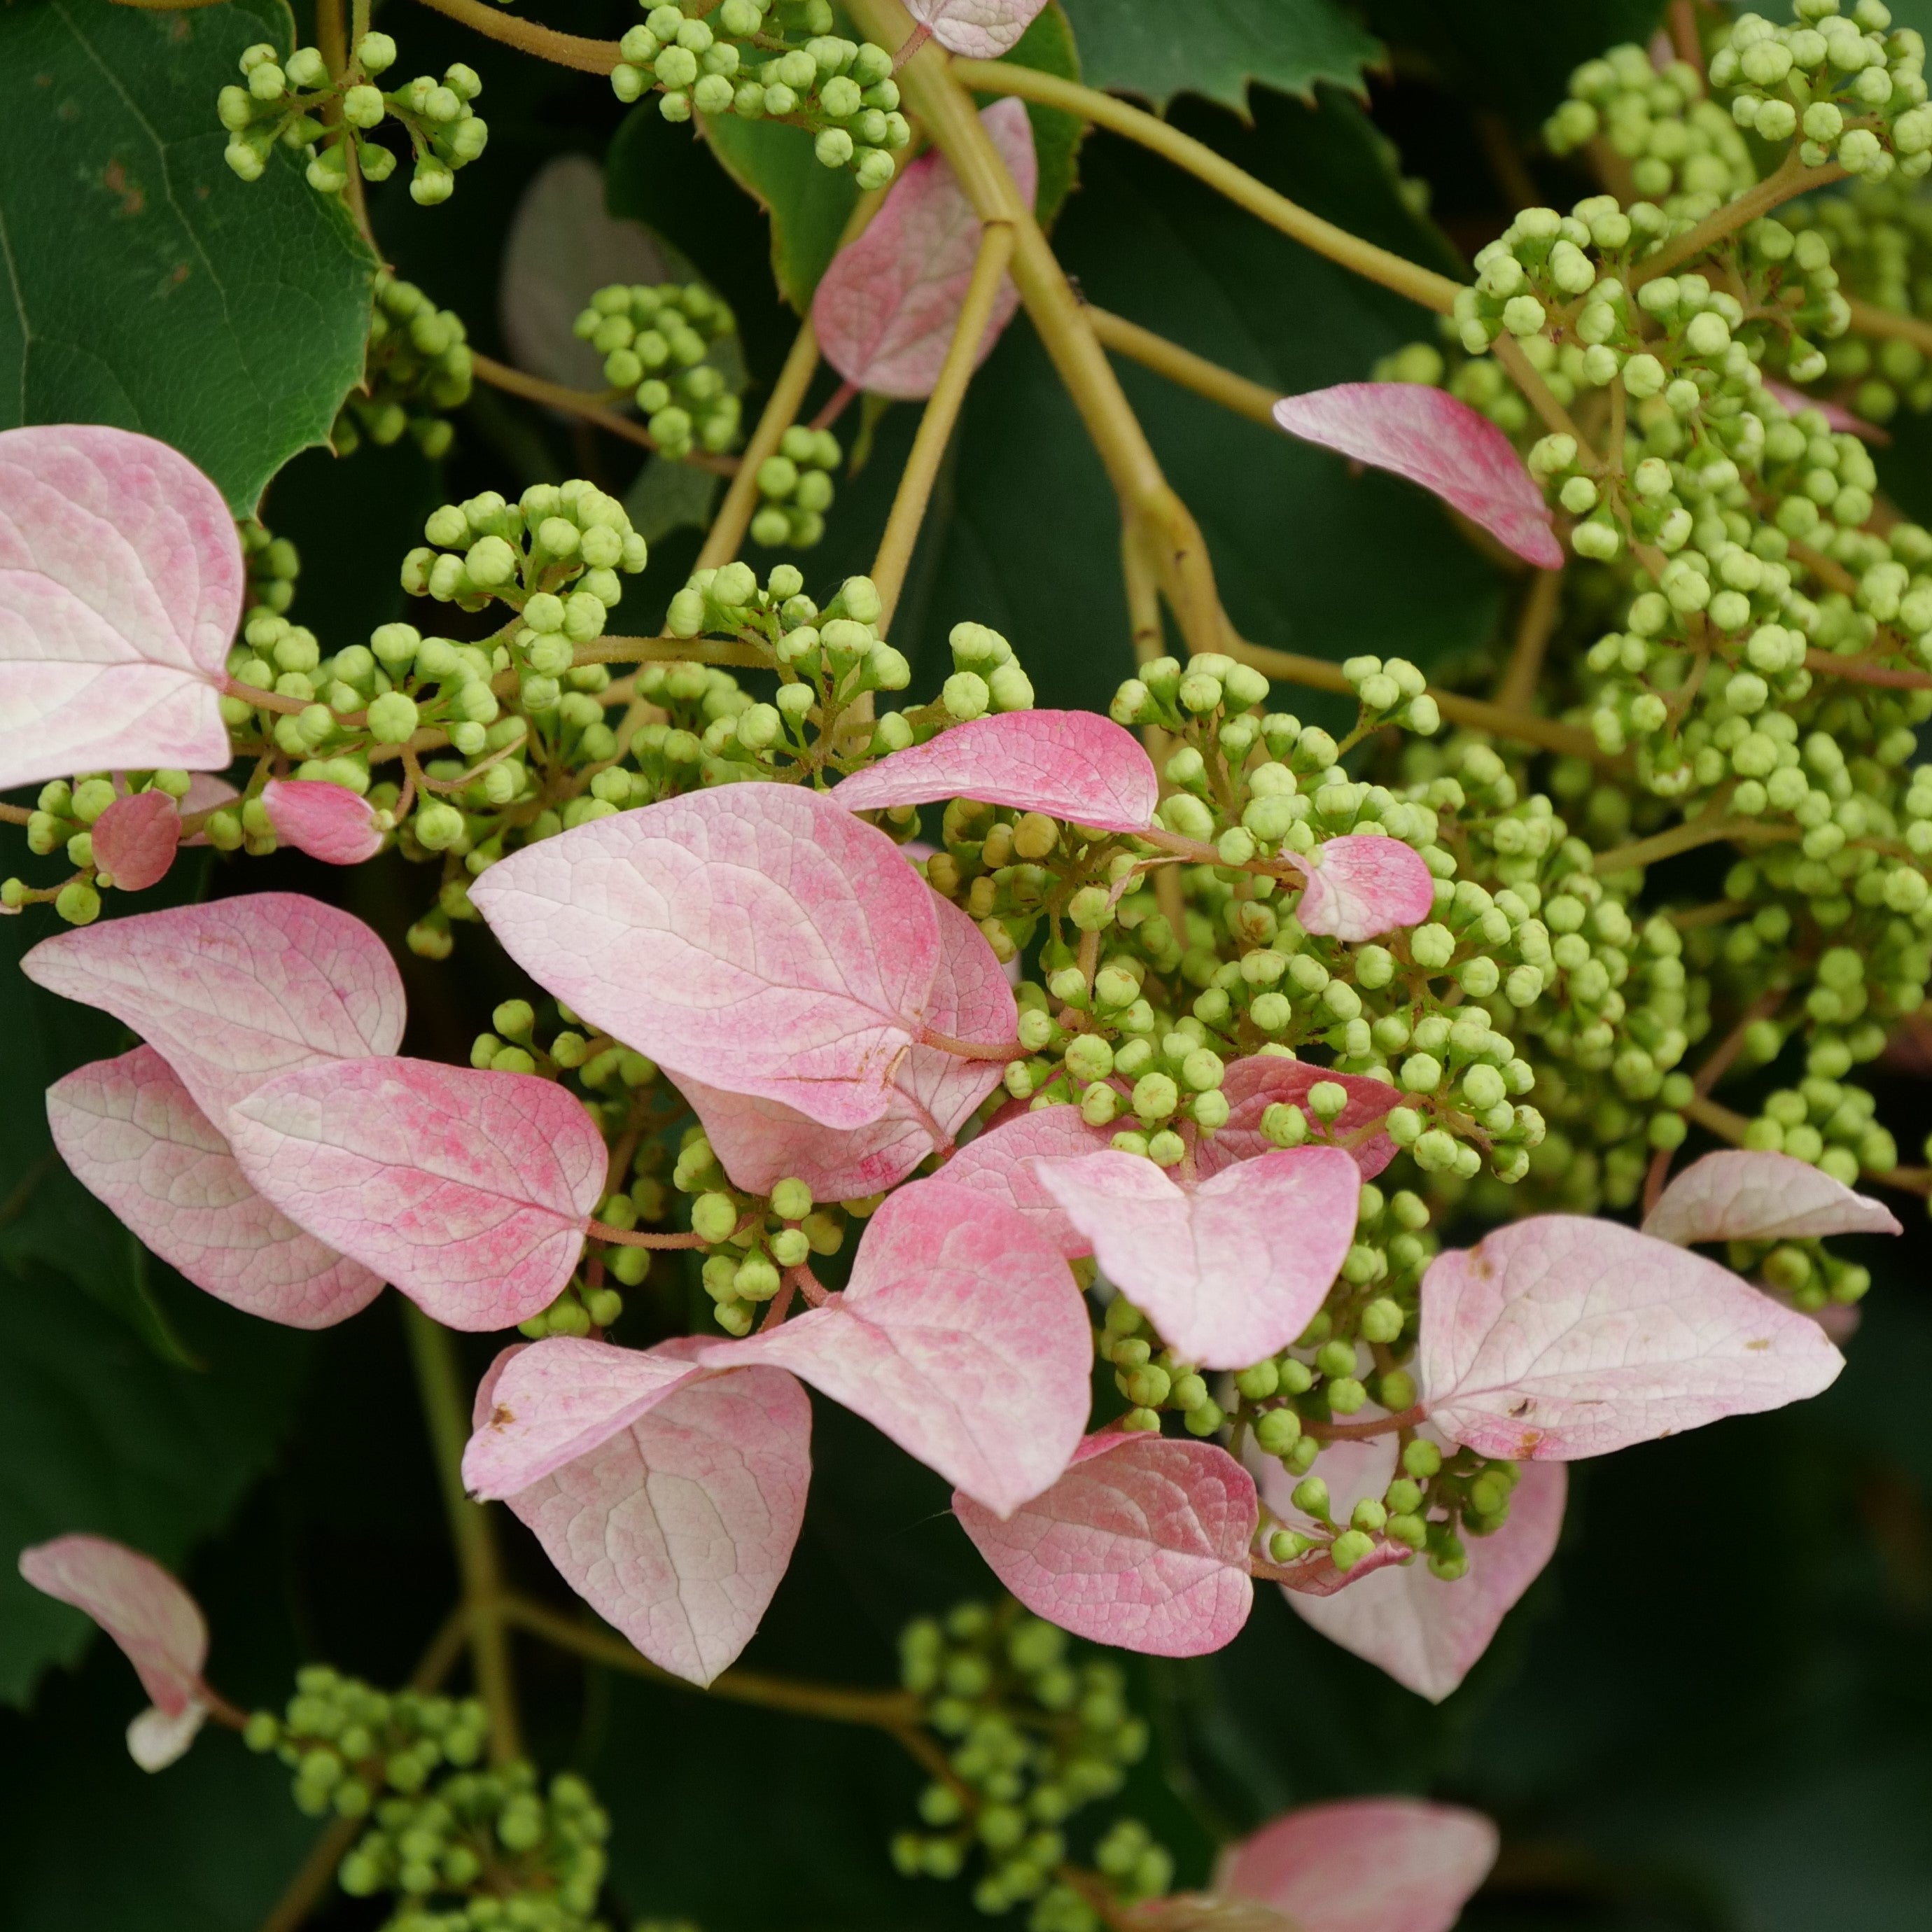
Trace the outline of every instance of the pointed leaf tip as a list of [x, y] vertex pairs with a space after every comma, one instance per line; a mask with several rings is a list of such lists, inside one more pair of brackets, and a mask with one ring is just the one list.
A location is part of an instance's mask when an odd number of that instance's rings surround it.
[[1420, 854], [1406, 843], [1385, 835], [1346, 834], [1324, 842], [1301, 860], [1306, 879], [1295, 915], [1306, 932], [1358, 942], [1427, 920], [1434, 908], [1435, 879]]
[[[1034, 18], [1042, 11], [1046, 0], [908, 0], [908, 10], [916, 20], [932, 28], [934, 38], [949, 51], [970, 58], [998, 59], [1017, 44]], [[1030, 184], [1024, 191], [1030, 205], [1032, 190]]]
[[926, 743], [890, 754], [839, 784], [832, 795], [838, 802], [855, 812], [968, 797], [984, 803], [1031, 812], [1106, 830], [1130, 833], [1149, 826], [1159, 799], [1158, 779], [1147, 754], [1132, 734], [1108, 718], [1084, 712], [1034, 710], [992, 715], [953, 726]]
[[1852, 1233], [1900, 1233], [1900, 1223], [1883, 1204], [1850, 1188], [1810, 1164], [1779, 1152], [1725, 1149], [1706, 1156], [1676, 1176], [1643, 1222], [1643, 1233], [1678, 1245], [1720, 1240], [1792, 1240]]
[[124, 891], [142, 891], [158, 883], [170, 869], [180, 842], [181, 814], [174, 800], [165, 792], [153, 789], [115, 800], [92, 826], [92, 855], [102, 883]]
[[367, 801], [349, 789], [322, 780], [272, 780], [262, 790], [262, 804], [279, 840], [323, 862], [340, 866], [357, 865], [375, 856], [383, 848], [384, 836]]
[[227, 652], [240, 614], [244, 572], [235, 526], [217, 488], [186, 458], [154, 439], [112, 428], [62, 424], [0, 431], [0, 790], [94, 769], [224, 768], [232, 755], [218, 702]]
[[301, 1067], [260, 1087], [229, 1114], [230, 1138], [242, 1170], [259, 1191], [298, 1226], [383, 1276], [446, 1327], [488, 1330], [515, 1324], [546, 1306], [568, 1279], [581, 1251], [587, 1220], [602, 1194], [608, 1159], [602, 1132], [579, 1102], [560, 1086], [536, 1077], [385, 1057]]
[[1431, 1420], [1449, 1438], [1494, 1458], [1568, 1460], [1603, 1454], [1735, 1414], [1759, 1412], [1817, 1394], [1837, 1378], [1844, 1360], [1815, 1322], [1783, 1306], [1716, 1263], [1614, 1222], [1579, 1216], [1545, 1215], [1503, 1227], [1472, 1250], [1439, 1255], [1423, 1280], [1418, 1380]]
[[1192, 1657], [1221, 1648], [1240, 1631], [1252, 1606], [1248, 1551], [1258, 1521], [1256, 1487], [1246, 1471], [1218, 1445], [1144, 1434], [1108, 1433], [1087, 1438], [1064, 1476], [1004, 1522], [963, 1493], [953, 1498], [955, 1514], [1001, 1582], [1030, 1610], [1083, 1638], [1150, 1654]]
[[1417, 482], [1486, 530], [1518, 555], [1545, 569], [1561, 569], [1565, 560], [1543, 496], [1502, 429], [1472, 408], [1440, 389], [1418, 384], [1356, 382], [1282, 398], [1274, 406], [1275, 419], [1287, 433]]

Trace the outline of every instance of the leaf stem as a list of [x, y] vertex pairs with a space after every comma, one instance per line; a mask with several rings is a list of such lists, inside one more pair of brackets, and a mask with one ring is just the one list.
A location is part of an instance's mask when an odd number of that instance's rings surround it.
[[[525, 373], [479, 352], [472, 351], [474, 374], [494, 387], [580, 418], [616, 436], [662, 455], [661, 446], [643, 425], [612, 410], [602, 396], [571, 388]], [[734, 476], [739, 467], [738, 458], [694, 449], [688, 456], [670, 459], [718, 476]]]
[[1932, 324], [1913, 315], [1898, 313], [1856, 298], [1847, 298], [1851, 332], [1861, 334], [1900, 339], [1910, 342], [1928, 354], [1932, 354]]
[[1742, 843], [1790, 842], [1802, 838], [1802, 831], [1796, 826], [1767, 825], [1756, 819], [1708, 812], [1646, 838], [1597, 855], [1592, 869], [1600, 875], [1644, 867], [1661, 860], [1703, 844], [1729, 840]]
[[1026, 1050], [1018, 1040], [995, 1043], [965, 1040], [928, 1028], [921, 1028], [920, 1043], [968, 1060], [1006, 1062], [1024, 1056]]
[[986, 221], [972, 274], [937, 381], [928, 398], [894, 498], [871, 573], [884, 606], [877, 626], [882, 636], [888, 632], [909, 568], [936, 479], [982, 352], [991, 317], [1014, 254], [1014, 230], [1008, 221]]
[[686, 639], [665, 637], [646, 638], [608, 636], [576, 647], [573, 662], [578, 665], [600, 663], [692, 662], [766, 668], [772, 668], [771, 652], [752, 643], [713, 639]]
[[614, 1244], [652, 1250], [677, 1250], [697, 1248], [706, 1245], [704, 1238], [694, 1233], [654, 1234], [614, 1228], [592, 1218], [586, 1224], [586, 1234], [591, 1238]]
[[556, 64], [594, 74], [609, 75], [621, 58], [619, 42], [595, 40], [559, 32], [473, 0], [422, 0], [422, 3], [483, 35]]
[[1129, 320], [1090, 304], [1084, 310], [1090, 326], [1102, 346], [1243, 417], [1267, 426], [1275, 427], [1272, 410], [1279, 392], [1219, 365]]
[[1923, 671], [1874, 664], [1862, 660], [1847, 660], [1832, 652], [1808, 649], [1804, 658], [1806, 669], [1818, 675], [1839, 677], [1850, 682], [1890, 688], [1932, 688], [1932, 675]]
[[1627, 280], [1632, 291], [1712, 248], [1725, 238], [1789, 200], [1844, 178], [1846, 170], [1834, 163], [1816, 169], [1805, 166], [1796, 143], [1776, 171], [1744, 194], [1714, 211], [1712, 214], [1636, 266]]
[[1360, 1423], [1324, 1423], [1304, 1418], [1303, 1426], [1304, 1432], [1322, 1442], [1366, 1440], [1414, 1426], [1426, 1418], [1426, 1409], [1418, 1403], [1406, 1409]]
[[1564, 572], [1561, 569], [1537, 571], [1522, 608], [1510, 663], [1496, 694], [1496, 703], [1506, 711], [1529, 712], [1539, 684], [1547, 644], [1557, 618]]
[[739, 465], [693, 569], [718, 568], [736, 557], [759, 500], [758, 474], [764, 463], [776, 452], [783, 434], [794, 422], [819, 363], [819, 347], [809, 316], [802, 322], [754, 430], [739, 461]]

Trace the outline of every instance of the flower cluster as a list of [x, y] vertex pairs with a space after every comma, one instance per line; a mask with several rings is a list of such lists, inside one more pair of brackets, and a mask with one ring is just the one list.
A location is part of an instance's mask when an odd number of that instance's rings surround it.
[[612, 391], [630, 393], [663, 455], [675, 460], [698, 448], [714, 454], [730, 448], [738, 434], [741, 404], [724, 358], [736, 356], [736, 324], [728, 307], [699, 284], [658, 286], [613, 285], [596, 290], [574, 325], [574, 334], [604, 357], [603, 374]]
[[464, 322], [452, 310], [439, 310], [422, 290], [384, 272], [376, 278], [368, 355], [362, 387], [346, 401], [331, 432], [330, 443], [338, 455], [351, 454], [364, 438], [380, 447], [396, 443], [406, 432], [429, 458], [445, 455], [454, 436], [447, 414], [466, 400], [471, 391], [472, 362]]

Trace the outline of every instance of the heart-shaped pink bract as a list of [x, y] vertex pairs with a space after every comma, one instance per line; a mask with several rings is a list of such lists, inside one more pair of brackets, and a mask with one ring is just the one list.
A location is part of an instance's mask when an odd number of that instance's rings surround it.
[[1085, 1236], [1104, 1274], [1149, 1317], [1181, 1359], [1209, 1368], [1239, 1368], [1262, 1360], [1292, 1343], [1320, 1308], [1353, 1241], [1362, 1177], [1355, 1162], [1339, 1148], [1307, 1148], [1270, 1152], [1229, 1167], [1192, 1188], [1184, 1188], [1145, 1156], [1110, 1149], [1073, 1160], [1037, 1160], [1034, 1177]]
[[1016, 1214], [939, 1179], [917, 1183], [892, 1193], [868, 1223], [847, 1290], [778, 1328], [740, 1341], [711, 1343], [698, 1357], [707, 1366], [758, 1363], [785, 1368], [860, 1415], [997, 1516], [1009, 1516], [1059, 1478], [1076, 1450], [1089, 1412], [1092, 1342], [1085, 1306], [1058, 1251]]
[[1285, 1914], [1298, 1932], [1448, 1932], [1496, 1862], [1499, 1835], [1490, 1820], [1471, 1810], [1412, 1798], [1388, 1798], [1347, 1801], [1306, 1808], [1280, 1817], [1224, 1852], [1216, 1879], [1218, 1892], [1262, 1902]]
[[1040, 1178], [1046, 1164], [1103, 1152], [1111, 1147], [1112, 1130], [1090, 1127], [1075, 1105], [1057, 1105], [1033, 1109], [1020, 1108], [994, 1123], [954, 1155], [941, 1171], [946, 1181], [986, 1193], [1020, 1212], [1070, 1260], [1091, 1253], [1092, 1243]]
[[65, 424], [0, 431], [0, 790], [89, 770], [226, 766], [232, 753], [218, 705], [228, 652], [240, 614], [245, 572], [235, 526], [217, 488], [187, 459], [158, 440], [117, 428]]
[[1148, 1654], [1192, 1657], [1222, 1648], [1242, 1629], [1252, 1606], [1248, 1551], [1258, 1521], [1256, 1486], [1242, 1466], [1218, 1445], [1146, 1434], [1104, 1433], [1086, 1438], [1067, 1472], [1043, 1494], [1004, 1522], [965, 1494], [954, 1496], [955, 1514], [1000, 1582], [1030, 1610], [1081, 1636]]
[[158, 883], [170, 869], [180, 842], [181, 814], [173, 799], [164, 791], [152, 789], [115, 800], [92, 826], [92, 854], [102, 884], [125, 891], [141, 891]]
[[28, 977], [52, 992], [105, 1010], [143, 1036], [172, 1066], [202, 1112], [220, 1125], [232, 1105], [277, 1074], [321, 1060], [392, 1053], [400, 1042], [406, 1017], [402, 982], [392, 959], [374, 931], [350, 915], [300, 895], [263, 893], [123, 918], [58, 934], [35, 946], [21, 962]]
[[580, 1016], [665, 1066], [730, 1091], [778, 1100], [826, 1126], [850, 1129], [878, 1121], [892, 1106], [896, 1066], [922, 1030], [940, 952], [934, 895], [885, 835], [806, 787], [754, 782], [717, 788], [596, 820], [520, 850], [482, 874], [470, 896], [512, 958]]
[[1417, 383], [1354, 382], [1280, 399], [1274, 406], [1275, 420], [1288, 434], [1407, 478], [1450, 504], [1526, 560], [1546, 569], [1561, 569], [1566, 559], [1552, 530], [1550, 508], [1503, 430], [1473, 408], [1442, 390]]
[[201, 1674], [208, 1650], [208, 1629], [198, 1604], [177, 1580], [152, 1559], [114, 1540], [75, 1533], [22, 1550], [19, 1573], [35, 1589], [80, 1610], [112, 1639], [132, 1664], [154, 1707], [136, 1718], [128, 1732], [130, 1753], [145, 1770], [158, 1771], [179, 1756], [192, 1742], [208, 1708]]
[[[1000, 1064], [915, 1043], [900, 1058], [885, 1114], [869, 1125], [849, 1130], [826, 1128], [778, 1101], [730, 1094], [681, 1074], [678, 1084], [697, 1114], [718, 1159], [737, 1186], [766, 1194], [782, 1178], [801, 1179], [820, 1200], [862, 1198], [898, 1185], [936, 1146], [946, 1144], [1000, 1080]], [[1010, 982], [976, 925], [956, 905], [934, 897], [940, 946], [926, 1010], [927, 1023], [947, 1036], [993, 1045], [1014, 1040], [1018, 1017]]]
[[959, 796], [1121, 833], [1139, 831], [1150, 824], [1159, 798], [1158, 780], [1150, 760], [1134, 735], [1107, 718], [1084, 712], [1029, 710], [992, 715], [953, 726], [926, 743], [892, 754], [844, 781], [833, 794], [838, 802], [855, 811], [938, 802]]
[[[226, 780], [206, 772], [191, 772], [188, 791], [178, 804], [182, 818], [200, 817], [236, 800], [241, 794]], [[181, 842], [188, 847], [202, 847], [208, 844], [205, 830], [198, 830]]]
[[[934, 149], [904, 169], [880, 212], [860, 237], [837, 254], [817, 286], [811, 314], [825, 358], [848, 382], [877, 394], [910, 400], [929, 396], [937, 382], [966, 298], [984, 230], [945, 157]], [[980, 118], [1027, 208], [1034, 200], [1038, 169], [1030, 122], [1022, 103], [1005, 98], [984, 109]], [[1018, 292], [1008, 276], [997, 295], [978, 358], [983, 361], [1018, 309]]]
[[[908, 0], [908, 10], [916, 20], [931, 27], [934, 38], [949, 51], [974, 58], [996, 59], [1016, 46], [1046, 0]], [[1025, 190], [1029, 202], [1033, 191]]]
[[342, 866], [363, 862], [381, 851], [385, 838], [366, 800], [344, 787], [314, 780], [272, 780], [262, 790], [262, 804], [278, 839], [324, 862]]
[[1808, 1163], [1778, 1152], [1726, 1149], [1705, 1156], [1683, 1172], [1667, 1186], [1643, 1222], [1644, 1234], [1679, 1245], [1718, 1240], [1780, 1240], [1855, 1233], [1900, 1233], [1900, 1223], [1882, 1204], [1848, 1187]]
[[464, 1330], [494, 1330], [521, 1322], [547, 1306], [570, 1277], [606, 1179], [608, 1155], [602, 1132], [579, 1102], [560, 1086], [536, 1077], [382, 1057], [300, 1067], [261, 1086], [228, 1115], [229, 1137], [243, 1172], [258, 1190], [298, 1225], [385, 1277], [444, 1325]]
[[47, 1108], [54, 1143], [72, 1172], [147, 1247], [205, 1291], [251, 1314], [298, 1328], [318, 1329], [348, 1318], [380, 1293], [382, 1279], [298, 1228], [258, 1193], [242, 1172], [224, 1138], [198, 1107], [166, 1061], [144, 1046], [114, 1060], [82, 1066], [48, 1090]]
[[[758, 1366], [717, 1374], [677, 1363], [652, 1398], [634, 1400], [591, 1445], [508, 1494], [508, 1506], [532, 1530], [569, 1584], [652, 1662], [689, 1682], [706, 1685], [734, 1660], [754, 1631], [789, 1562], [802, 1522], [810, 1475], [811, 1405], [799, 1382], [782, 1370]], [[586, 1360], [588, 1350], [646, 1365], [654, 1358], [584, 1342], [560, 1354], [548, 1340], [530, 1350], [506, 1352], [477, 1393], [477, 1426], [466, 1470], [493, 1433], [492, 1416], [509, 1411], [581, 1414], [597, 1401], [568, 1386], [572, 1376], [587, 1373], [601, 1390], [608, 1384], [604, 1366]], [[530, 1356], [552, 1351], [547, 1364], [518, 1373]]]
[[1384, 835], [1354, 833], [1330, 838], [1294, 860], [1306, 869], [1306, 883], [1294, 914], [1306, 932], [1356, 942], [1428, 920], [1434, 908], [1435, 880], [1419, 853], [1403, 842]]
[[1340, 1086], [1348, 1096], [1342, 1112], [1325, 1130], [1332, 1139], [1346, 1144], [1366, 1180], [1379, 1174], [1395, 1157], [1396, 1145], [1385, 1132], [1370, 1132], [1402, 1098], [1391, 1083], [1338, 1072], [1288, 1057], [1265, 1052], [1244, 1057], [1228, 1066], [1220, 1090], [1229, 1105], [1229, 1118], [1222, 1129], [1201, 1139], [1196, 1157], [1198, 1171], [1204, 1178], [1235, 1161], [1250, 1160], [1271, 1149], [1259, 1128], [1268, 1107], [1277, 1102], [1302, 1106], [1312, 1127], [1318, 1124], [1306, 1102], [1310, 1089], [1319, 1082]]
[[[1422, 1557], [1351, 1576], [1348, 1588], [1325, 1596], [1286, 1589], [1288, 1602], [1301, 1618], [1342, 1648], [1377, 1666], [1408, 1688], [1434, 1703], [1448, 1697], [1486, 1649], [1504, 1617], [1548, 1563], [1559, 1539], [1567, 1492], [1567, 1468], [1560, 1462], [1532, 1462], [1522, 1470], [1503, 1526], [1486, 1537], [1465, 1538], [1468, 1571], [1454, 1582], [1434, 1577]], [[1328, 1486], [1334, 1520], [1343, 1522], [1364, 1497], [1379, 1501], [1398, 1471], [1393, 1437], [1328, 1444], [1318, 1469]], [[1293, 1526], [1306, 1527], [1290, 1501], [1295, 1480], [1274, 1458], [1256, 1457], [1263, 1501]], [[1454, 1446], [1425, 1426], [1422, 1432], [1453, 1451]]]
[[1493, 1458], [1567, 1460], [1598, 1455], [1730, 1416], [1770, 1409], [1819, 1393], [1838, 1376], [1844, 1360], [1816, 1322], [1781, 1306], [1713, 1262], [1609, 1221], [1546, 1215], [1502, 1227], [1472, 1250], [1439, 1255], [1423, 1280], [1418, 1380], [1430, 1419], [1449, 1438]]

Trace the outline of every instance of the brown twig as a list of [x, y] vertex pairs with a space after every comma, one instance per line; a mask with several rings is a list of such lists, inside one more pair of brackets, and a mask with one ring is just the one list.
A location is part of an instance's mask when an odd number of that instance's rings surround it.
[[1270, 427], [1274, 426], [1273, 408], [1280, 393], [1228, 370], [1138, 325], [1090, 304], [1084, 311], [1092, 329], [1102, 346], [1244, 417]]
[[1527, 712], [1531, 710], [1540, 681], [1548, 642], [1558, 617], [1564, 573], [1559, 570], [1539, 570], [1533, 579], [1522, 604], [1510, 663], [1496, 693], [1496, 703], [1505, 711]]
[[[472, 350], [472, 358], [475, 375], [495, 388], [580, 418], [610, 434], [662, 455], [661, 446], [642, 424], [616, 412], [602, 395], [575, 390], [523, 372]], [[694, 449], [688, 454], [673, 459], [692, 468], [724, 476], [735, 476], [740, 466], [738, 458]]]
[[608, 76], [620, 61], [621, 52], [619, 42], [600, 40], [561, 33], [480, 3], [480, 0], [422, 0], [422, 4], [484, 35], [548, 62], [586, 73]]

